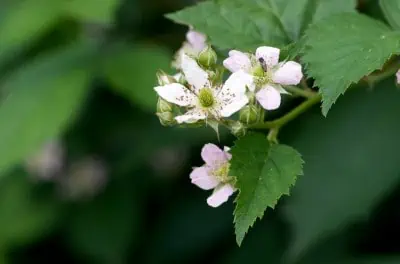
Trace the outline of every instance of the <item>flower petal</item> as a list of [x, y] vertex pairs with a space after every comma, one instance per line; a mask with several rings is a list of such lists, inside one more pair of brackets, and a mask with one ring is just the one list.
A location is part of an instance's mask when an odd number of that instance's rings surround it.
[[213, 144], [207, 144], [202, 148], [201, 155], [201, 156], [205, 163], [213, 169], [218, 169], [220, 166], [228, 161], [228, 157], [225, 151], [222, 150], [217, 146]]
[[279, 60], [280, 50], [277, 48], [265, 46], [261, 46], [263, 47], [259, 47], [256, 51], [256, 56], [257, 60], [258, 60], [262, 59], [266, 65], [270, 68], [278, 64]]
[[192, 106], [195, 104], [196, 96], [184, 86], [180, 84], [176, 83], [175, 83], [167, 85], [155, 87], [154, 89], [160, 97], [169, 102], [181, 106]]
[[186, 33], [186, 38], [189, 44], [199, 53], [204, 49], [206, 48], [206, 41], [207, 37], [203, 34], [199, 32], [193, 30], [189, 30], [187, 34]]
[[257, 100], [264, 109], [269, 110], [273, 110], [277, 109], [280, 105], [281, 101], [281, 96], [278, 90], [271, 86], [267, 85], [262, 89], [258, 92], [256, 94], [256, 98]]
[[253, 78], [253, 76], [242, 71], [239, 71], [232, 74], [231, 75], [226, 81], [222, 88], [218, 94], [219, 99], [222, 100], [234, 98], [241, 98], [246, 92], [246, 88], [247, 86], [250, 90], [254, 90], [255, 86]]
[[249, 56], [242, 52], [234, 50], [229, 51], [229, 57], [223, 61], [223, 65], [230, 71], [233, 73], [238, 71], [241, 70], [246, 72], [250, 72], [251, 66], [251, 61], [249, 57]]
[[219, 114], [222, 117], [229, 117], [241, 109], [246, 105], [248, 104], [249, 100], [247, 96], [242, 96], [241, 98], [233, 100], [226, 104], [222, 104], [221, 107]]
[[182, 54], [181, 61], [181, 65], [183, 73], [188, 83], [193, 86], [196, 92], [198, 91], [209, 83], [208, 76], [207, 72], [206, 72], [199, 66], [195, 60], [185, 54]]
[[228, 184], [227, 184], [220, 186], [216, 187], [216, 188], [211, 196], [207, 199], [207, 203], [209, 206], [214, 207], [214, 208], [219, 206], [223, 203], [227, 201], [231, 195], [235, 192], [235, 190], [232, 185]]
[[272, 80], [276, 83], [284, 85], [295, 85], [299, 84], [302, 78], [303, 78], [302, 67], [299, 63], [293, 61], [289, 61], [287, 62], [282, 64], [273, 74]]
[[217, 178], [209, 174], [208, 171], [206, 167], [197, 167], [199, 168], [194, 168], [190, 175], [191, 182], [200, 188], [204, 190], [210, 190], [214, 188], [220, 183], [217, 179]]
[[193, 109], [188, 111], [183, 115], [177, 116], [176, 115], [175, 120], [179, 123], [194, 123], [198, 121], [199, 120], [205, 119], [207, 117], [205, 113], [198, 109]]
[[397, 79], [397, 83], [400, 84], [400, 70], [398, 70], [398, 72], [396, 74]]

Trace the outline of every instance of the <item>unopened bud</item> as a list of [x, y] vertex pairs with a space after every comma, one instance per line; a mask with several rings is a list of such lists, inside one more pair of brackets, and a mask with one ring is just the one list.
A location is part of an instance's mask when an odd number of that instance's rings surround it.
[[157, 112], [160, 113], [168, 112], [172, 112], [172, 105], [168, 102], [160, 98], [159, 97], [157, 104]]
[[215, 51], [209, 46], [206, 47], [206, 48], [199, 53], [198, 60], [199, 64], [206, 68], [211, 68], [216, 65], [217, 61], [217, 55]]
[[161, 125], [166, 126], [171, 126], [175, 124], [176, 124], [176, 119], [175, 121], [174, 116], [172, 112], [164, 112], [162, 113], [158, 113], [156, 114], [159, 118]]
[[160, 70], [159, 70], [156, 75], [157, 75], [157, 79], [160, 86], [168, 85], [169, 84], [175, 83], [178, 81], [175, 78], [165, 73], [164, 71]]
[[253, 105], [248, 105], [241, 109], [240, 113], [239, 114], [239, 119], [242, 123], [247, 124], [251, 124], [255, 123], [258, 119], [258, 108]]
[[238, 121], [231, 125], [231, 133], [237, 137], [242, 137], [246, 135], [247, 129], [244, 125], [244, 124]]

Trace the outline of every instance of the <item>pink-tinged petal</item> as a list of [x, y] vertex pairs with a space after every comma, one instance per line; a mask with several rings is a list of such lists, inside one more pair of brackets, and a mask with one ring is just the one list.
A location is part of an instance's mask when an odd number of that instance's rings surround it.
[[273, 77], [272, 78], [273, 82], [284, 85], [295, 85], [299, 84], [302, 78], [303, 78], [302, 67], [299, 63], [293, 61], [289, 61], [289, 62], [284, 63], [273, 73]]
[[200, 188], [204, 190], [209, 190], [213, 189], [220, 183], [217, 179], [217, 178], [209, 174], [207, 168], [205, 167], [197, 167], [199, 168], [194, 168], [191, 174], [190, 175], [191, 182]]
[[155, 87], [154, 89], [160, 97], [169, 102], [180, 106], [192, 106], [195, 104], [196, 100], [196, 96], [184, 86], [180, 84], [176, 83]]
[[261, 47], [259, 47], [256, 51], [256, 56], [257, 60], [261, 60], [270, 68], [278, 64], [279, 60], [280, 50], [277, 48], [265, 46]]
[[235, 192], [235, 189], [229, 184], [224, 184], [226, 185], [219, 186], [215, 189], [213, 193], [207, 200], [207, 204], [212, 207], [214, 207], [214, 208], [219, 206], [225, 202], [228, 201], [229, 197]]
[[228, 157], [224, 151], [222, 150], [217, 146], [213, 144], [206, 144], [203, 148], [202, 147], [201, 156], [204, 161], [210, 168], [214, 169], [218, 169], [220, 166], [228, 161]]
[[183, 73], [188, 83], [194, 87], [195, 91], [198, 91], [203, 88], [209, 84], [208, 76], [207, 72], [202, 69], [195, 60], [185, 54], [182, 54], [181, 61], [181, 65]]
[[396, 74], [397, 79], [397, 83], [400, 84], [400, 70], [398, 70], [398, 72]]
[[251, 68], [251, 61], [249, 57], [249, 56], [242, 52], [234, 50], [233, 50], [229, 52], [229, 57], [223, 61], [223, 64], [225, 68], [226, 68], [233, 73], [241, 70], [247, 72], [249, 72]]
[[186, 36], [188, 43], [199, 53], [204, 49], [205, 49], [207, 45], [206, 43], [207, 37], [203, 34], [199, 32], [193, 30], [189, 30]]
[[193, 109], [188, 111], [183, 115], [182, 115], [175, 117], [175, 119], [179, 124], [184, 123], [194, 123], [200, 120], [202, 120], [206, 118], [207, 117], [205, 113], [197, 109]]
[[256, 98], [257, 100], [264, 109], [269, 110], [273, 110], [278, 109], [281, 103], [281, 96], [278, 90], [271, 86], [267, 85], [256, 94]]

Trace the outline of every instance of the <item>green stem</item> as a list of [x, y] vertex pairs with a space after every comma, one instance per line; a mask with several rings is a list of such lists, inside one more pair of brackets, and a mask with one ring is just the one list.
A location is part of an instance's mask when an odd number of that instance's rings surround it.
[[305, 101], [304, 102], [282, 117], [278, 119], [271, 121], [256, 124], [249, 127], [249, 128], [254, 129], [278, 129], [280, 128], [297, 117], [316, 104], [320, 102], [322, 98], [320, 94], [317, 94]]
[[301, 96], [307, 98], [311, 98], [315, 96], [316, 94], [316, 92], [311, 91], [302, 89], [295, 86], [285, 86], [284, 89], [291, 93], [295, 95]]

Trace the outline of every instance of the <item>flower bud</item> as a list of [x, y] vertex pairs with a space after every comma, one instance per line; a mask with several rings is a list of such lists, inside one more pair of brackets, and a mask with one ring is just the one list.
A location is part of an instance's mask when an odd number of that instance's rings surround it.
[[231, 133], [237, 137], [242, 137], [246, 135], [247, 129], [241, 122], [237, 121], [237, 122], [232, 123], [231, 128]]
[[254, 106], [254, 105], [251, 105], [243, 107], [239, 113], [239, 119], [242, 123], [247, 124], [251, 124], [255, 123], [258, 119], [258, 112], [257, 107]]
[[160, 98], [159, 97], [157, 104], [157, 112], [160, 113], [168, 112], [172, 112], [172, 105], [168, 102]]
[[176, 124], [176, 119], [175, 121], [174, 116], [172, 112], [164, 112], [162, 113], [158, 113], [156, 114], [159, 118], [161, 125], [166, 126], [171, 126], [175, 124]]
[[203, 50], [201, 51], [198, 57], [198, 60], [199, 64], [206, 68], [210, 68], [216, 65], [217, 61], [217, 55], [215, 51], [209, 46], [208, 46]]
[[178, 81], [175, 78], [165, 73], [164, 71], [160, 70], [159, 70], [156, 75], [157, 75], [157, 79], [160, 86], [168, 85], [169, 84], [175, 83]]

